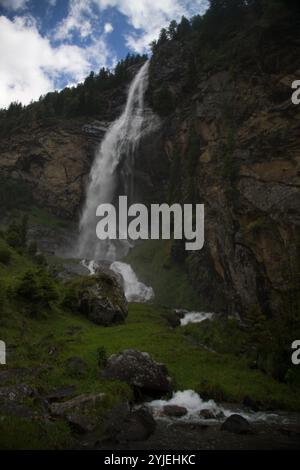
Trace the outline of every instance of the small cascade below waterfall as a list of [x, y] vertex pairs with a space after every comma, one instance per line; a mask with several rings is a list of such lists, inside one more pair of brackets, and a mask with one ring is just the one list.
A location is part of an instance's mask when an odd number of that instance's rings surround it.
[[126, 255], [131, 245], [128, 240], [113, 240], [107, 239], [101, 242], [96, 235], [96, 225], [98, 221], [96, 217], [96, 209], [100, 204], [113, 203], [118, 195], [127, 195], [131, 204], [134, 193], [134, 158], [141, 136], [157, 127], [158, 118], [152, 114], [151, 110], [144, 108], [144, 95], [148, 85], [148, 76], [149, 60], [141, 68], [130, 85], [126, 105], [123, 113], [109, 128], [96, 154], [90, 173], [90, 178], [87, 190], [86, 200], [80, 223], [80, 231], [78, 247], [79, 257], [96, 260], [103, 260], [112, 262]]
[[181, 317], [180, 322], [181, 326], [185, 326], [191, 323], [200, 323], [206, 320], [210, 320], [214, 317], [215, 313], [205, 312], [186, 312], [182, 318]]
[[115, 261], [111, 264], [110, 269], [117, 273], [121, 275], [124, 281], [124, 288], [125, 294], [127, 301], [132, 302], [147, 302], [151, 301], [154, 297], [154, 292], [152, 288], [147, 286], [138, 280], [136, 275], [130, 265], [122, 262]]
[[[124, 285], [124, 290], [125, 296], [128, 302], [147, 302], [151, 301], [154, 297], [154, 292], [152, 288], [147, 286], [139, 281], [135, 273], [129, 264], [123, 262], [119, 262], [115, 261], [110, 265], [110, 269], [122, 277]], [[83, 259], [80, 264], [85, 267], [89, 272], [91, 276], [97, 274], [97, 269], [101, 267], [96, 261]]]

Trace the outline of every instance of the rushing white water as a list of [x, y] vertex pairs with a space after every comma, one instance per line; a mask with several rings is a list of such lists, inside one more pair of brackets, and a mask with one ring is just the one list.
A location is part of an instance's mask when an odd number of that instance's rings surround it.
[[124, 282], [124, 288], [126, 299], [130, 302], [147, 302], [153, 299], [154, 295], [154, 292], [152, 288], [147, 286], [138, 280], [137, 276], [133, 270], [130, 265], [122, 262], [115, 261], [111, 264], [110, 269], [117, 273], [122, 275]]
[[202, 312], [187, 312], [181, 320], [180, 319], [181, 326], [185, 326], [190, 323], [198, 323], [203, 322], [203, 321], [208, 319], [211, 320], [214, 315], [214, 313]]
[[93, 260], [82, 259], [81, 264], [82, 265], [89, 270], [90, 274], [91, 275], [97, 274], [96, 273], [97, 268], [99, 268], [99, 264]]
[[[249, 412], [237, 406], [227, 406], [219, 405], [213, 400], [204, 401], [199, 394], [192, 390], [186, 390], [182, 391], [174, 392], [171, 399], [167, 400], [155, 400], [146, 404], [151, 410], [155, 418], [170, 419], [163, 415], [163, 407], [167, 405], [176, 405], [186, 408], [187, 414], [179, 419], [183, 421], [204, 421], [207, 423], [213, 423], [220, 420], [223, 421], [231, 415], [236, 413], [242, 416], [249, 421], [255, 423], [263, 422], [283, 424], [294, 423], [294, 422], [298, 423], [299, 417], [292, 414], [285, 413], [263, 412]], [[208, 420], [201, 418], [200, 412], [203, 410], [209, 410], [215, 417], [215, 418]]]
[[160, 415], [161, 412], [164, 406], [169, 405], [175, 405], [183, 407], [187, 409], [187, 414], [184, 419], [190, 419], [194, 417], [199, 418], [199, 413], [201, 410], [208, 409], [216, 413], [222, 411], [213, 400], [206, 401], [202, 400], [198, 394], [192, 390], [186, 390], [182, 391], [174, 392], [172, 398], [168, 400], [155, 400], [147, 404], [153, 411], [154, 415], [156, 414]]
[[126, 105], [123, 113], [109, 128], [98, 150], [91, 170], [85, 205], [80, 222], [79, 250], [79, 256], [83, 258], [113, 261], [126, 254], [130, 246], [127, 240], [117, 242], [109, 240], [101, 241], [96, 238], [96, 208], [102, 203], [112, 203], [118, 190], [132, 199], [133, 194], [133, 168], [135, 152], [142, 133], [151, 131], [157, 124], [156, 119], [150, 111], [145, 109], [144, 102], [144, 94], [148, 85], [148, 74], [149, 62], [147, 61], [138, 72], [130, 86]]

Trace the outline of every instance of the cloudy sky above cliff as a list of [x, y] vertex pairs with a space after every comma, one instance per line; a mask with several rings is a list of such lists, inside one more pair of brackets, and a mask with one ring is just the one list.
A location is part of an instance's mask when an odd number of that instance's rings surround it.
[[195, 14], [202, 14], [207, 6], [207, 0], [0, 0], [0, 107], [6, 107], [13, 101], [19, 101], [25, 104], [52, 90], [75, 84], [83, 80], [91, 70], [98, 71], [102, 66], [113, 67], [117, 60], [122, 58], [129, 52], [147, 53], [149, 43], [158, 36], [160, 29], [168, 24], [173, 19], [180, 20], [182, 15], [189, 17]]

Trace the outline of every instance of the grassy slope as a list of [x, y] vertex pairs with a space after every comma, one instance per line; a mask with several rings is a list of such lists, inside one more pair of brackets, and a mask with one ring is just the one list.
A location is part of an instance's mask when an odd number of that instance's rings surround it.
[[[122, 395], [127, 387], [100, 381], [97, 366], [97, 349], [104, 346], [108, 354], [128, 348], [134, 348], [149, 352], [156, 359], [166, 363], [176, 383], [177, 390], [190, 388], [209, 394], [217, 399], [239, 401], [246, 395], [264, 402], [285, 408], [300, 409], [300, 399], [288, 386], [278, 383], [266, 375], [250, 369], [242, 356], [237, 357], [233, 354], [214, 353], [198, 345], [194, 337], [189, 334], [190, 327], [171, 329], [164, 318], [165, 309], [154, 306], [138, 304], [130, 304], [129, 315], [125, 324], [107, 328], [95, 325], [77, 314], [65, 311], [58, 307], [44, 318], [36, 319], [31, 318], [23, 312], [21, 303], [5, 314], [0, 314], [0, 337], [9, 345], [13, 343], [16, 347], [9, 358], [9, 365], [20, 366], [45, 363], [56, 366], [49, 374], [43, 386], [49, 389], [69, 381], [65, 374], [63, 364], [68, 357], [76, 355], [82, 356], [89, 365], [89, 372], [85, 380], [77, 380], [78, 390], [84, 391], [97, 389], [110, 391], [115, 385]], [[13, 286], [21, 273], [32, 266], [32, 261], [11, 249], [12, 259], [8, 265], [0, 264], [0, 281], [5, 282], [6, 286]], [[55, 347], [56, 353], [49, 357], [49, 349]], [[175, 291], [171, 290], [167, 295], [171, 295]], [[0, 239], [0, 244], [5, 245], [4, 241]]]
[[[16, 366], [22, 367], [45, 364], [52, 366], [50, 370], [44, 373], [37, 379], [25, 380], [45, 393], [60, 386], [72, 384], [76, 385], [76, 393], [97, 392], [106, 392], [107, 397], [103, 405], [103, 412], [117, 402], [131, 398], [131, 391], [127, 385], [116, 381], [105, 381], [100, 378], [100, 370], [98, 364], [98, 348], [104, 347], [108, 354], [131, 348], [149, 352], [155, 359], [166, 364], [175, 382], [175, 390], [194, 389], [204, 396], [221, 401], [241, 401], [246, 395], [269, 406], [293, 410], [300, 410], [300, 398], [298, 393], [287, 385], [281, 384], [259, 371], [251, 370], [243, 357], [232, 354], [212, 352], [200, 346], [190, 327], [171, 329], [164, 318], [166, 309], [152, 305], [130, 304], [128, 317], [125, 324], [107, 328], [95, 325], [79, 315], [63, 310], [58, 306], [45, 316], [35, 319], [24, 313], [22, 303], [16, 303], [2, 314], [0, 308], [0, 338], [6, 342], [8, 346], [14, 346], [8, 356], [9, 367]], [[58, 422], [47, 426], [38, 423], [32, 424], [16, 418], [11, 418], [0, 423], [0, 448], [23, 448], [67, 447], [70, 440], [69, 432], [63, 423]], [[162, 288], [158, 298], [162, 304], [173, 300], [176, 305], [184, 305], [191, 295], [187, 283], [176, 270], [176, 266], [165, 270], [163, 263], [167, 256], [161, 252], [163, 248], [152, 244], [153, 251], [148, 256], [146, 264], [158, 267], [156, 282], [162, 282]], [[0, 282], [13, 287], [21, 273], [34, 265], [30, 259], [10, 249], [12, 258], [7, 265], [0, 263]], [[88, 363], [88, 371], [84, 377], [70, 376], [65, 367], [66, 360], [72, 356], [80, 356]], [[5, 247], [5, 242], [0, 239], [0, 246]], [[144, 280], [151, 283], [150, 277]], [[48, 354], [51, 349], [55, 354]]]
[[155, 303], [158, 305], [164, 305], [175, 308], [197, 309], [201, 307], [199, 300], [187, 277], [182, 266], [178, 265], [170, 257], [171, 241], [165, 240], [148, 240], [137, 246], [128, 254], [124, 261], [130, 263], [141, 281], [153, 287], [155, 294]]
[[[249, 369], [243, 358], [239, 359], [231, 355], [214, 353], [193, 344], [185, 334], [185, 328], [170, 329], [165, 322], [159, 309], [139, 304], [131, 304], [128, 318], [125, 324], [107, 328], [94, 325], [83, 317], [69, 313], [57, 312], [45, 320], [20, 319], [18, 324], [16, 318], [1, 328], [1, 336], [9, 344], [18, 345], [8, 363], [16, 366], [48, 364], [55, 367], [41, 379], [40, 387], [45, 390], [49, 390], [60, 385], [75, 383], [79, 392], [96, 391], [114, 392], [116, 400], [131, 396], [126, 385], [115, 382], [108, 382], [100, 379], [97, 364], [97, 349], [104, 346], [109, 354], [128, 348], [132, 348], [149, 352], [157, 360], [165, 363], [176, 383], [176, 389], [193, 389], [222, 401], [240, 401], [247, 395], [268, 405], [290, 409], [300, 409], [300, 398], [287, 385], [280, 384], [260, 372]], [[71, 378], [66, 374], [64, 363], [67, 358], [76, 355], [84, 358], [90, 367], [84, 379]], [[49, 356], [49, 348], [56, 348], [56, 354]]]

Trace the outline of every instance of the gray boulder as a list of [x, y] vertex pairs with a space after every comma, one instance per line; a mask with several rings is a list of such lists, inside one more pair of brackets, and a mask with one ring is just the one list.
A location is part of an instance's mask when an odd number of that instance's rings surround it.
[[49, 408], [52, 415], [61, 417], [74, 414], [87, 414], [94, 413], [97, 408], [103, 401], [105, 395], [103, 392], [98, 394], [84, 394], [77, 396], [70, 400], [63, 402], [57, 402], [50, 404]]
[[225, 420], [221, 427], [221, 430], [230, 432], [238, 434], [246, 434], [250, 432], [250, 424], [246, 419], [241, 416], [237, 414], [234, 414]]
[[113, 355], [108, 358], [107, 363], [102, 373], [102, 377], [109, 379], [115, 379], [127, 382], [129, 384], [143, 393], [152, 396], [159, 396], [167, 393], [172, 390], [172, 383], [165, 365], [154, 361], [148, 353], [132, 350], [123, 350], [125, 351]]

